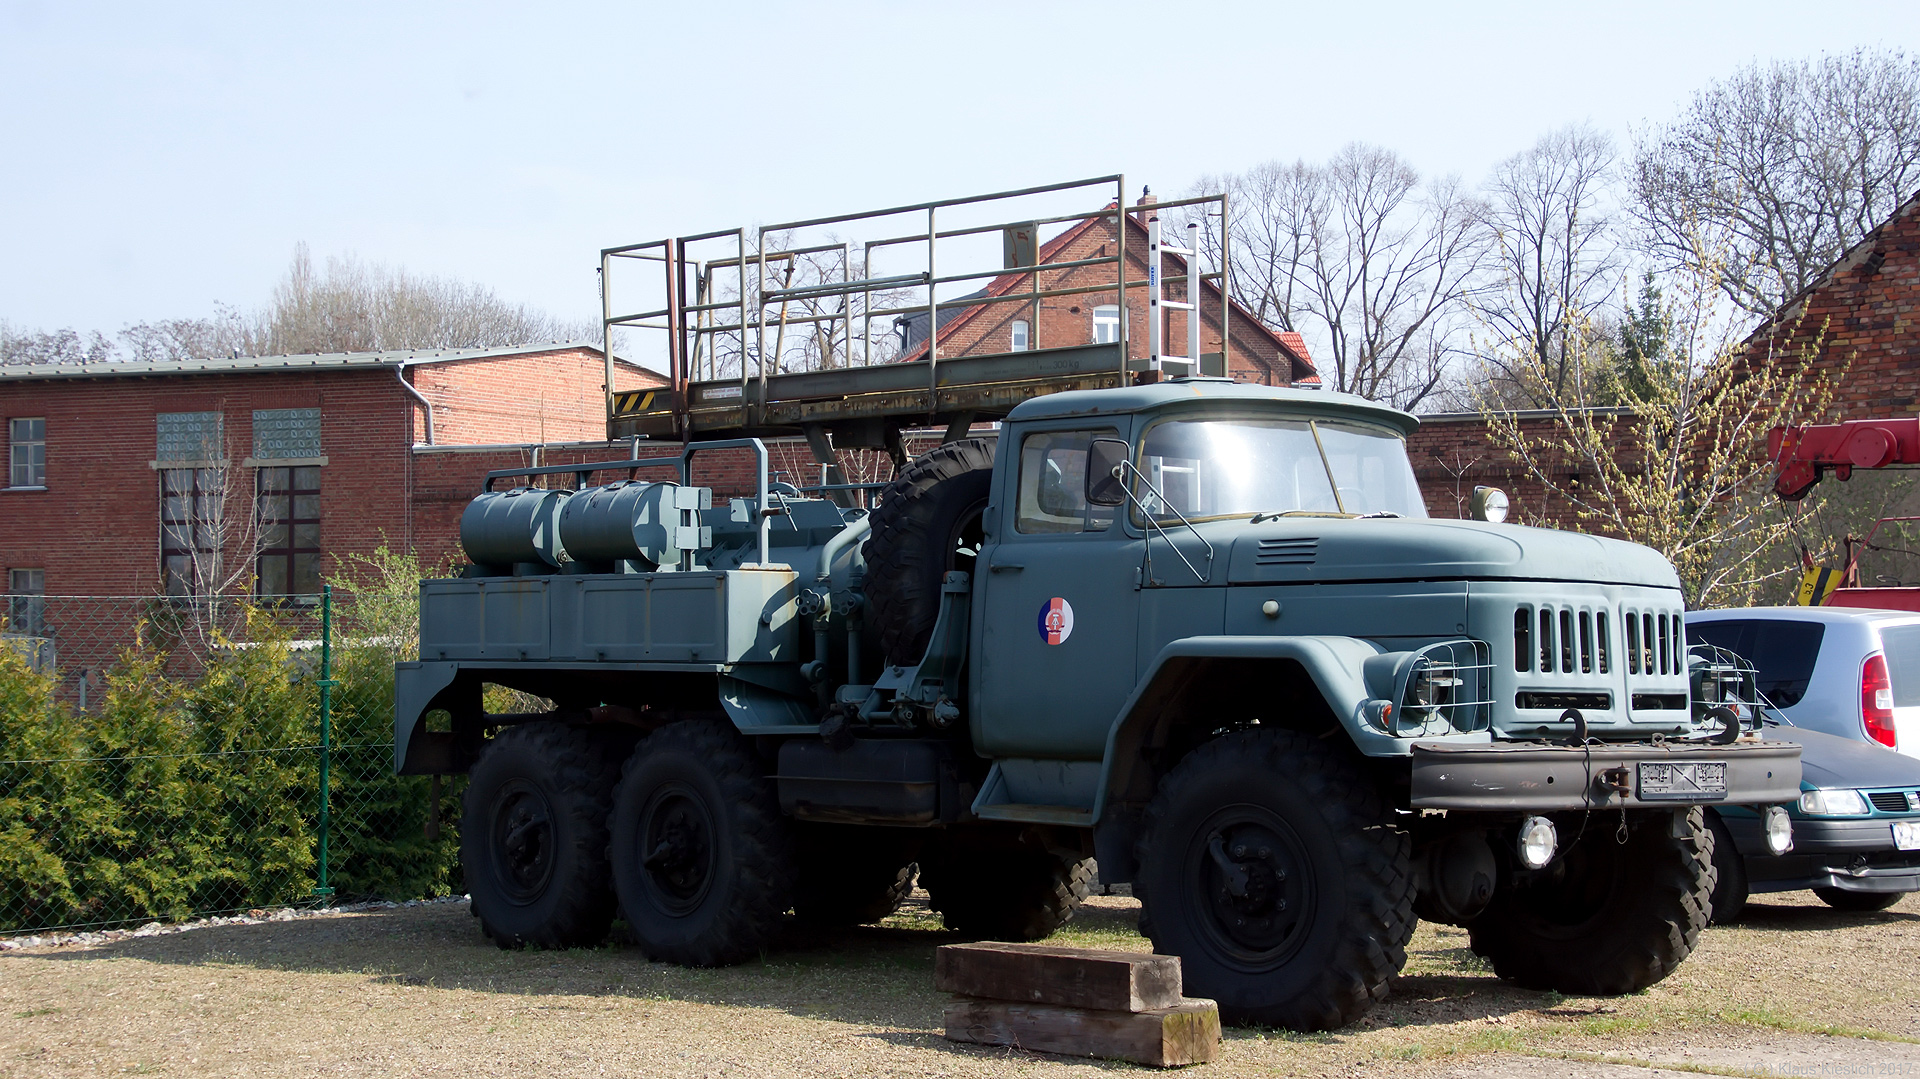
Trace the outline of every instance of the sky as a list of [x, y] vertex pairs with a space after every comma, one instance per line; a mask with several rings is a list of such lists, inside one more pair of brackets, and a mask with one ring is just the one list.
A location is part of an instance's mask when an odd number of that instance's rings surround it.
[[1628, 144], [1634, 130], [1672, 118], [1699, 86], [1753, 62], [1878, 46], [1920, 51], [1920, 2], [1552, 2], [1099, 4], [974, 0], [968, 3], [519, 3], [121, 4], [0, 0], [0, 318], [17, 330], [69, 327], [112, 333], [134, 322], [264, 306], [300, 242], [319, 260], [338, 255], [485, 284], [504, 298], [574, 320], [598, 316], [598, 250], [621, 243], [1116, 173], [1166, 194], [1269, 160], [1323, 159], [1355, 139], [1393, 148], [1423, 171], [1479, 182], [1492, 166], [1558, 126], [1586, 121]]

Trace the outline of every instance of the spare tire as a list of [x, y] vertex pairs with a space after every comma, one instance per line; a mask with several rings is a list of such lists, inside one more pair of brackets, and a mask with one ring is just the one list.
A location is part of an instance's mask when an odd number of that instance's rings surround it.
[[953, 570], [974, 571], [974, 559], [984, 538], [982, 517], [989, 494], [995, 444], [986, 439], [963, 439], [941, 445], [907, 465], [885, 491], [871, 517], [871, 532], [862, 549], [866, 565], [864, 585], [868, 625], [875, 629], [887, 663], [906, 666], [921, 661], [938, 614], [943, 574]]

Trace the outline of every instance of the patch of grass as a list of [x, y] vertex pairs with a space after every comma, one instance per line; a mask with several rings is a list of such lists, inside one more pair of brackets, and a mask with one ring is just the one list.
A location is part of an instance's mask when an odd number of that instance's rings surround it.
[[60, 1013], [62, 1009], [57, 1007], [43, 1007], [21, 1011], [14, 1013], [16, 1019], [27, 1019]]

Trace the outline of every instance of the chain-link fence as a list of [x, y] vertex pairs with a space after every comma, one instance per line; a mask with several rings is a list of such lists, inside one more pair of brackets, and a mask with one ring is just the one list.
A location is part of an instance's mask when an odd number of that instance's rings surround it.
[[457, 885], [457, 780], [392, 775], [393, 663], [413, 656], [418, 635], [408, 568], [400, 565], [391, 586], [277, 598], [6, 596], [0, 622], [0, 934], [111, 925], [352, 898], [409, 898], [448, 894]]

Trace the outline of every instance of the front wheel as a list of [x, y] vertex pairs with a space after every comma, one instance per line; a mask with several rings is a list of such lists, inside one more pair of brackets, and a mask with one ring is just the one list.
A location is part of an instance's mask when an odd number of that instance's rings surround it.
[[1707, 823], [1713, 835], [1712, 859], [1716, 880], [1711, 897], [1711, 925], [1730, 925], [1738, 922], [1743, 915], [1749, 896], [1749, 886], [1743, 858], [1737, 849], [1730, 832], [1717, 815], [1709, 812], [1707, 816]]
[[1524, 875], [1497, 891], [1493, 903], [1470, 925], [1472, 951], [1490, 960], [1498, 976], [1527, 988], [1579, 995], [1615, 995], [1639, 991], [1665, 978], [1693, 950], [1713, 911], [1715, 833], [1707, 827], [1701, 809], [1693, 808], [1683, 817], [1683, 836], [1675, 836], [1670, 813], [1649, 814], [1631, 828], [1624, 844], [1597, 813], [1545, 869]]
[[1224, 736], [1193, 751], [1166, 776], [1148, 808], [1136, 890], [1143, 906], [1142, 925], [1159, 953], [1180, 955], [1187, 992], [1216, 1000], [1225, 1019], [1312, 1031], [1343, 1027], [1386, 996], [1389, 981], [1405, 964], [1405, 946], [1415, 926], [1409, 836], [1395, 825], [1391, 805], [1350, 756], [1313, 738], [1287, 730], [1259, 729]]
[[1828, 887], [1818, 887], [1813, 889], [1814, 894], [1826, 904], [1838, 910], [1852, 912], [1872, 912], [1885, 910], [1896, 904], [1908, 894], [1904, 892], [1857, 892]]
[[762, 950], [777, 933], [782, 915], [792, 904], [795, 872], [789, 834], [772, 785], [737, 734], [715, 722], [677, 722], [649, 735], [637, 744], [614, 794], [610, 829], [612, 874], [622, 914], [642, 951], [651, 959], [691, 966], [719, 966], [741, 962]]

